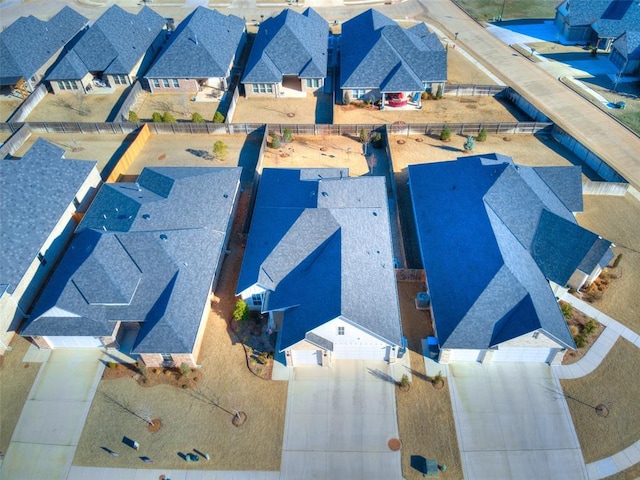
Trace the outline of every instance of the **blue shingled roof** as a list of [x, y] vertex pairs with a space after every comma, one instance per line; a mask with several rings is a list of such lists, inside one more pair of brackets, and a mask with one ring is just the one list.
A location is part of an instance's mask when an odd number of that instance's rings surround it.
[[616, 38], [628, 31], [637, 31], [640, 24], [640, 4], [635, 0], [567, 0], [558, 7], [561, 11], [568, 11], [566, 15], [566, 22], [571, 26], [585, 26], [590, 25], [598, 34], [602, 38]]
[[348, 171], [340, 169], [265, 169], [262, 175], [237, 289], [238, 294], [255, 284], [267, 290], [262, 310], [285, 310], [279, 345], [284, 349], [304, 339], [311, 330], [340, 316], [393, 344], [401, 345], [401, 329], [384, 177], [348, 177]]
[[425, 25], [420, 24], [408, 29], [403, 29], [392, 20], [377, 11], [370, 9], [344, 23], [342, 29], [340, 85], [342, 89], [374, 88], [384, 92], [411, 91], [421, 91], [427, 82], [445, 82], [447, 77], [447, 61], [445, 49], [435, 34], [429, 32]]
[[96, 161], [70, 160], [64, 159], [64, 150], [39, 137], [21, 159], [8, 159], [0, 160], [0, 244], [2, 248], [0, 259], [0, 283], [9, 283], [8, 292], [12, 293], [66, 211], [70, 206], [81, 187], [96, 168]]
[[[53, 69], [47, 76], [47, 80], [61, 80], [80, 79], [89, 72], [124, 75], [129, 74], [144, 55], [162, 31], [165, 24], [165, 19], [146, 6], [135, 15], [127, 12], [117, 5], [113, 5], [100, 16], [87, 30], [73, 47]], [[70, 54], [74, 57], [67, 60], [66, 56]]]
[[409, 182], [422, 256], [427, 276], [437, 335], [443, 348], [485, 349], [536, 330], [542, 330], [563, 345], [573, 347], [573, 341], [547, 280], [564, 284], [575, 270], [586, 264], [594, 266], [610, 252], [610, 244], [577, 225], [566, 204], [576, 203], [574, 199], [553, 189], [565, 185], [570, 192], [576, 190], [571, 186], [576, 180], [576, 170], [572, 167], [554, 167], [558, 172], [516, 165], [511, 158], [496, 154], [460, 158], [456, 161], [409, 166]]
[[13, 85], [21, 78], [30, 79], [68, 42], [88, 23], [87, 19], [69, 7], [64, 7], [48, 21], [42, 21], [32, 16], [20, 18], [0, 33], [0, 85]]
[[639, 24], [636, 31], [628, 31], [613, 42], [613, 48], [619, 52], [626, 60], [636, 60], [640, 59], [640, 26]]
[[144, 168], [137, 183], [104, 184], [80, 225], [70, 247], [43, 292], [33, 311], [30, 321], [23, 331], [23, 335], [66, 336], [103, 336], [112, 334], [117, 321], [141, 323], [141, 328], [134, 344], [133, 353], [192, 353], [202, 315], [208, 300], [216, 268], [223, 252], [226, 234], [239, 186], [241, 168], [173, 167]]
[[186, 18], [179, 25], [148, 72], [145, 78], [220, 78], [225, 76], [239, 49], [244, 38], [245, 22], [240, 18], [233, 15], [224, 15], [215, 10], [202, 7], [198, 7]]
[[260, 27], [252, 48], [242, 80], [243, 83], [276, 83], [282, 81], [283, 75], [295, 75], [301, 78], [325, 78], [327, 71], [328, 32], [328, 23], [311, 8], [307, 8], [303, 13], [299, 14], [291, 9], [284, 10], [276, 16], [265, 20]]

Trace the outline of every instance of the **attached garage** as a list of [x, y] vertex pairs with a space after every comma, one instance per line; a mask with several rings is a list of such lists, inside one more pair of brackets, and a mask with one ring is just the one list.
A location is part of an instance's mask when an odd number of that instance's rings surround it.
[[292, 360], [293, 366], [314, 365], [321, 365], [322, 350], [291, 350]]
[[550, 362], [554, 357], [558, 349], [550, 348], [538, 348], [512, 347], [510, 348], [500, 348], [494, 352], [490, 362], [535, 362], [539, 363]]
[[343, 344], [334, 344], [334, 348], [332, 354], [332, 359], [336, 360], [345, 359], [372, 360], [386, 361], [389, 357], [388, 352], [388, 346], [383, 344], [373, 345]]
[[46, 336], [48, 337], [43, 337], [48, 344], [53, 348], [99, 348], [104, 346], [99, 337], [63, 336]]
[[481, 360], [483, 356], [483, 351], [478, 349], [450, 349], [449, 352], [448, 362], [477, 362]]

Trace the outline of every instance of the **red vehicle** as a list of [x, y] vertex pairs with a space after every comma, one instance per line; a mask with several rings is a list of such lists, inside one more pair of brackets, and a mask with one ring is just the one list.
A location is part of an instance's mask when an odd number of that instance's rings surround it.
[[388, 100], [387, 104], [392, 107], [399, 107], [407, 105], [407, 100], [404, 96], [403, 93], [399, 92], [401, 93], [392, 93], [387, 95]]

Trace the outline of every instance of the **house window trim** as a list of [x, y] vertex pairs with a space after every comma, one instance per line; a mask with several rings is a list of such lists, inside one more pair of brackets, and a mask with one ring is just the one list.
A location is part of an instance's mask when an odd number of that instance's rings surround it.
[[172, 81], [173, 88], [178, 88], [180, 87], [178, 79], [174, 78], [170, 80]]
[[154, 88], [160, 88], [160, 80], [156, 78], [153, 79], [153, 84]]
[[338, 326], [337, 329], [337, 335], [342, 336], [346, 335], [345, 334], [345, 327], [343, 326]]
[[263, 302], [263, 294], [261, 293], [256, 293], [251, 295], [251, 298], [253, 306], [262, 306]]

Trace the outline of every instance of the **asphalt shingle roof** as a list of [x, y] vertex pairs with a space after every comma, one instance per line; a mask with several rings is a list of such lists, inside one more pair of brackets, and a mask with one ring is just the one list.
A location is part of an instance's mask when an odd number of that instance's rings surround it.
[[640, 4], [635, 0], [569, 0], [558, 7], [566, 12], [566, 4], [569, 4], [568, 12], [566, 16], [567, 23], [571, 26], [583, 26], [590, 25], [597, 32], [599, 37], [606, 38], [617, 38], [626, 31], [637, 31], [640, 27]]
[[243, 83], [274, 83], [282, 81], [283, 75], [296, 75], [301, 78], [325, 78], [327, 72], [328, 38], [328, 23], [311, 8], [308, 8], [301, 15], [291, 9], [286, 9], [276, 16], [266, 19], [261, 25], [253, 45], [242, 80]]
[[14, 85], [21, 78], [30, 79], [68, 42], [88, 23], [87, 19], [69, 7], [64, 7], [48, 21], [41, 21], [33, 16], [21, 17], [0, 33], [0, 85]]
[[[558, 171], [516, 165], [511, 158], [496, 154], [460, 158], [456, 161], [409, 166], [409, 178], [412, 200], [423, 261], [427, 275], [437, 334], [442, 348], [484, 349], [537, 330], [542, 330], [562, 344], [573, 348], [573, 340], [547, 280], [564, 285], [575, 269], [595, 265], [605, 257], [610, 258], [610, 243], [577, 225], [567, 205], [576, 205], [574, 184], [580, 182], [579, 172], [573, 167], [552, 167]], [[556, 193], [563, 185], [568, 191]]]
[[628, 31], [613, 42], [613, 49], [617, 50], [626, 60], [636, 60], [640, 59], [640, 26], [638, 24], [637, 31]]
[[264, 169], [261, 179], [237, 290], [238, 294], [256, 284], [267, 290], [263, 311], [285, 309], [280, 339], [282, 350], [300, 341], [313, 329], [339, 316], [399, 346], [402, 340], [385, 183], [384, 177], [348, 177], [348, 171], [332, 169]]
[[178, 26], [145, 77], [150, 78], [220, 78], [225, 76], [239, 48], [244, 37], [245, 23], [242, 19], [233, 15], [224, 15], [215, 10], [202, 7], [198, 7], [185, 19]]
[[[162, 31], [165, 24], [165, 19], [149, 8], [145, 6], [136, 15], [127, 12], [117, 5], [113, 5], [100, 16], [87, 30], [73, 47], [53, 69], [47, 77], [48, 81], [61, 80], [80, 79], [90, 72], [98, 72], [108, 74], [129, 74], [138, 61], [143, 57], [156, 38]], [[69, 54], [73, 55], [67, 60]]]
[[117, 321], [142, 323], [133, 349], [133, 353], [188, 353], [192, 352], [217, 265], [223, 253], [226, 234], [239, 185], [241, 168], [176, 167], [144, 168], [136, 183], [104, 184], [77, 230], [71, 245], [34, 308], [31, 320], [23, 331], [23, 335], [68, 336], [102, 336], [111, 334]]
[[9, 284], [8, 292], [12, 293], [68, 208], [82, 186], [96, 167], [97, 161], [70, 160], [64, 159], [64, 150], [39, 137], [21, 159], [0, 159], [0, 243], [2, 250], [0, 257], [0, 283]]
[[421, 23], [409, 29], [402, 28], [393, 21], [375, 10], [370, 9], [344, 23], [342, 29], [340, 86], [344, 89], [367, 88], [377, 88], [383, 92], [420, 91], [424, 88], [423, 83], [447, 81], [447, 64], [446, 51], [436, 35], [432, 33]]

